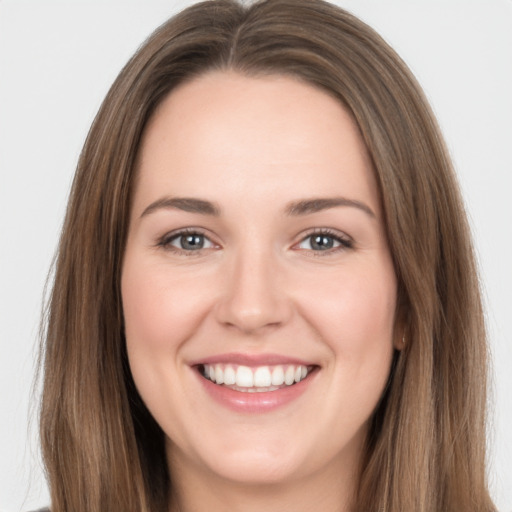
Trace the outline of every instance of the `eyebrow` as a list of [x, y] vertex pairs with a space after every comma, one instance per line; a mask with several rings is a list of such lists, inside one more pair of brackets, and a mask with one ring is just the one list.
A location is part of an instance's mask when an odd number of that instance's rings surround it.
[[[316, 213], [325, 210], [337, 207], [351, 207], [356, 208], [364, 212], [374, 219], [376, 216], [372, 209], [363, 202], [342, 197], [331, 197], [329, 198], [315, 198], [296, 201], [291, 202], [286, 205], [284, 212], [287, 216], [301, 216]], [[140, 216], [143, 217], [161, 209], [176, 209], [188, 212], [217, 217], [221, 215], [221, 208], [216, 204], [209, 201], [195, 198], [179, 197], [163, 197], [150, 204]]]
[[285, 209], [285, 213], [290, 216], [298, 216], [310, 214], [337, 207], [351, 207], [356, 208], [364, 212], [374, 219], [376, 216], [372, 209], [363, 202], [342, 197], [333, 197], [331, 198], [316, 198], [297, 201], [289, 203]]
[[215, 216], [220, 216], [220, 208], [210, 201], [193, 198], [179, 197], [163, 197], [150, 204], [143, 212], [140, 217], [143, 217], [160, 209], [176, 209], [192, 213]]

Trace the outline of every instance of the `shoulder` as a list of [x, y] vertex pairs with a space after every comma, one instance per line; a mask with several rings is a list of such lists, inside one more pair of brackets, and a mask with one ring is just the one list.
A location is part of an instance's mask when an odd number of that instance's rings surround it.
[[50, 509], [48, 507], [44, 507], [36, 510], [30, 511], [33, 512], [50, 512]]

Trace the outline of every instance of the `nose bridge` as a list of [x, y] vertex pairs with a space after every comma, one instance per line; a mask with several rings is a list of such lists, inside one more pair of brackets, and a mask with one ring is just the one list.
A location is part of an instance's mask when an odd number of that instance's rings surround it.
[[283, 287], [282, 276], [279, 271], [277, 257], [271, 247], [262, 247], [257, 244], [251, 243], [240, 247], [233, 252], [232, 256], [229, 260], [223, 292], [218, 309], [218, 319], [224, 324], [234, 326], [245, 332], [253, 332], [272, 325], [276, 326], [285, 322], [289, 317], [291, 310], [289, 299]]

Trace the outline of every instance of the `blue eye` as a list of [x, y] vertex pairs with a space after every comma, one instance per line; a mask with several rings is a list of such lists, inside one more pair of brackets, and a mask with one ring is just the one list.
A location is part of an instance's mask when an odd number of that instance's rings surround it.
[[[202, 250], [216, 247], [214, 243], [203, 233], [191, 229], [172, 233], [166, 235], [158, 242], [158, 246], [168, 250], [189, 255], [195, 253], [199, 254]], [[339, 250], [348, 249], [353, 247], [352, 240], [339, 234], [324, 230], [319, 230], [308, 235], [299, 243], [297, 247], [302, 250], [311, 251], [318, 254], [322, 252], [329, 253], [337, 252]]]
[[214, 245], [204, 234], [193, 231], [174, 233], [173, 235], [164, 237], [159, 243], [160, 246], [173, 250], [188, 252], [193, 252], [214, 247]]
[[310, 234], [302, 240], [298, 246], [301, 249], [320, 252], [334, 251], [338, 249], [342, 249], [351, 248], [353, 244], [351, 240], [344, 238], [339, 235], [334, 234], [327, 231], [323, 231]]

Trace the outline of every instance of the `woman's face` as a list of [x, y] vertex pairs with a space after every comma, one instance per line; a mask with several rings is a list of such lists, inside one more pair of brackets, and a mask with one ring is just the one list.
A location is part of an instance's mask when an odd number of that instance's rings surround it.
[[354, 121], [340, 103], [324, 92], [289, 77], [246, 78], [233, 72], [213, 72], [173, 91], [152, 116], [143, 138], [122, 276], [122, 294], [128, 357], [135, 384], [149, 410], [167, 436], [167, 451], [172, 471], [180, 474], [196, 471], [207, 477], [247, 483], [285, 482], [315, 475], [325, 481], [355, 472], [368, 424], [388, 378], [393, 353], [396, 281], [371, 162]]

